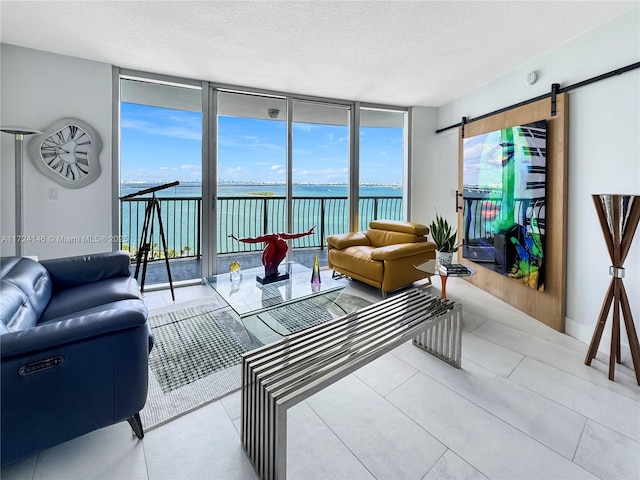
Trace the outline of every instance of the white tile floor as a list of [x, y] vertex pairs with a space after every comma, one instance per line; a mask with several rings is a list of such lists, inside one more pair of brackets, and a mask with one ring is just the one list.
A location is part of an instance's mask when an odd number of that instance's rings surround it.
[[[459, 371], [407, 343], [289, 410], [288, 479], [445, 479], [449, 478], [560, 479], [571, 478], [640, 479], [640, 390], [629, 367], [617, 366], [615, 383], [608, 380], [606, 358], [599, 356], [591, 368], [583, 364], [587, 345], [556, 332], [462, 280], [453, 278], [449, 282], [449, 296], [464, 305], [463, 366]], [[151, 431], [140, 441], [134, 438], [126, 421], [50, 449], [1, 471], [1, 479], [256, 479], [239, 441], [239, 394], [235, 393]], [[211, 295], [207, 286], [177, 288], [177, 302], [186, 302]], [[168, 291], [146, 293], [146, 302], [151, 310], [172, 303]], [[345, 279], [348, 291], [376, 299], [377, 291]]]

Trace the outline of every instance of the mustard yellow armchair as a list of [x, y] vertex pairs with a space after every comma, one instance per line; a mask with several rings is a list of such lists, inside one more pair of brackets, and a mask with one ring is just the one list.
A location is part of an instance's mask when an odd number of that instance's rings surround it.
[[415, 269], [414, 266], [435, 258], [436, 245], [425, 238], [429, 231], [427, 226], [418, 223], [386, 220], [371, 221], [367, 232], [351, 232], [327, 237], [329, 268], [334, 269], [334, 274], [339, 273], [380, 289], [385, 298], [388, 292], [410, 285], [417, 280], [429, 277], [426, 273]]

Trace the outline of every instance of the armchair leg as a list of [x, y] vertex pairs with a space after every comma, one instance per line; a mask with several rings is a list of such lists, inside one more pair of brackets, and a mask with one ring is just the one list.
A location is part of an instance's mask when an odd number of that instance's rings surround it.
[[140, 413], [135, 413], [135, 414], [127, 419], [127, 420], [138, 439], [142, 439], [144, 437], [144, 433], [143, 428], [139, 414]]

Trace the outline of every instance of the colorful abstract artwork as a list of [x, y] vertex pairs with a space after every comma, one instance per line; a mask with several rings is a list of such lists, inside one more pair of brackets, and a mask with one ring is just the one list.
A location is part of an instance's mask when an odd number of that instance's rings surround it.
[[544, 291], [544, 259], [546, 180], [546, 119], [532, 123], [511, 127], [467, 138], [463, 142], [463, 216], [462, 249], [463, 257], [540, 291]]

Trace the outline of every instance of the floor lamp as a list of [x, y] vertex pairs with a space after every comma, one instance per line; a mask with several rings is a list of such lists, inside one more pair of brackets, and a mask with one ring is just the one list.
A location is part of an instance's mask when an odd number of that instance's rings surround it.
[[640, 347], [623, 281], [625, 269], [623, 265], [630, 248], [634, 234], [640, 220], [640, 196], [634, 195], [592, 195], [596, 210], [611, 260], [613, 265], [609, 267], [609, 272], [612, 277], [585, 361], [585, 365], [590, 365], [597, 351], [609, 312], [613, 303], [613, 319], [609, 366], [609, 379], [614, 380], [615, 363], [621, 363], [620, 342], [620, 311], [622, 310], [637, 382], [640, 386]]
[[15, 255], [21, 257], [22, 255], [23, 217], [23, 208], [22, 204], [23, 196], [23, 174], [22, 165], [24, 136], [43, 133], [40, 131], [26, 128], [16, 127], [0, 127], [0, 131], [14, 135], [15, 141]]

